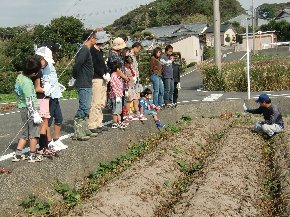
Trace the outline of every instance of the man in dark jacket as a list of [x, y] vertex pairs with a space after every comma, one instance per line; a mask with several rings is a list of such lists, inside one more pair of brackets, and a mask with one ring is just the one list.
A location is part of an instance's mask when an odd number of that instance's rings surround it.
[[173, 99], [173, 103], [176, 107], [177, 103], [178, 95], [178, 91], [180, 84], [179, 85], [180, 81], [180, 71], [179, 66], [176, 62], [175, 64], [175, 59], [174, 55], [170, 55], [170, 59], [172, 62], [173, 74], [174, 86]]
[[76, 87], [79, 97], [79, 107], [75, 116], [74, 122], [75, 130], [75, 138], [79, 140], [88, 140], [92, 136], [97, 136], [88, 129], [86, 121], [89, 116], [90, 109], [91, 105], [92, 95], [92, 83], [94, 72], [92, 57], [90, 52], [90, 48], [96, 43], [96, 39], [95, 32], [91, 30], [89, 30], [84, 33], [83, 38], [83, 44], [77, 55], [75, 60], [75, 64], [73, 68], [73, 78], [76, 79], [74, 86]]
[[102, 126], [103, 116], [102, 110], [105, 106], [106, 102], [106, 97], [107, 85], [110, 80], [110, 75], [108, 72], [106, 62], [105, 64], [102, 48], [109, 40], [106, 31], [98, 31], [96, 34], [96, 43], [90, 50], [92, 58], [94, 70], [93, 80], [92, 95], [92, 101], [90, 113], [88, 122], [88, 126], [91, 131], [95, 133], [100, 133], [103, 131], [107, 130], [107, 128]]
[[264, 121], [257, 121], [254, 127], [254, 131], [259, 132], [263, 132], [267, 134], [270, 139], [275, 133], [283, 132], [284, 128], [284, 124], [281, 113], [278, 107], [277, 106], [272, 104], [271, 100], [267, 94], [261, 94], [257, 100], [255, 101], [260, 104], [260, 107], [256, 109], [248, 109], [244, 103], [243, 107], [245, 112], [248, 112], [254, 114], [263, 114], [264, 118]]

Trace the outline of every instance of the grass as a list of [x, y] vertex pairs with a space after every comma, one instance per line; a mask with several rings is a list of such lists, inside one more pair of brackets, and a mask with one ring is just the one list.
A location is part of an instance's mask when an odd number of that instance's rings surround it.
[[[16, 97], [14, 93], [10, 93], [12, 94], [1, 94], [0, 97], [0, 103], [3, 103], [16, 102]], [[63, 99], [76, 98], [78, 97], [77, 91], [75, 90], [66, 90], [63, 94]]]

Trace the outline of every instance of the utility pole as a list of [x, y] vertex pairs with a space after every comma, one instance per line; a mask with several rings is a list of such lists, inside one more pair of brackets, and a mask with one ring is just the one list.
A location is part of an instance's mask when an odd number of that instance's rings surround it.
[[252, 33], [253, 39], [253, 55], [255, 55], [255, 13], [254, 0], [252, 0], [252, 25], [253, 35]]
[[214, 38], [215, 56], [215, 62], [216, 66], [220, 72], [221, 68], [221, 45], [220, 28], [220, 11], [219, 0], [213, 0], [214, 16]]
[[248, 29], [248, 18], [246, 18], [246, 39], [247, 55], [247, 82], [248, 86], [247, 90], [248, 94], [248, 99], [252, 98], [251, 97], [250, 81], [250, 53], [249, 44]]

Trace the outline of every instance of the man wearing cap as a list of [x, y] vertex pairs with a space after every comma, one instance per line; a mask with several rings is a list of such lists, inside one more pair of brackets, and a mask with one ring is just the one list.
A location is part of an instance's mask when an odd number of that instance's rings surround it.
[[75, 116], [74, 121], [75, 134], [73, 138], [79, 140], [83, 141], [87, 140], [92, 136], [96, 136], [97, 134], [90, 131], [86, 122], [89, 115], [91, 105], [92, 95], [92, 83], [94, 72], [94, 70], [91, 53], [90, 52], [90, 48], [94, 46], [96, 42], [96, 36], [94, 31], [89, 30], [84, 33], [83, 38], [83, 44], [77, 55], [75, 60], [75, 64], [73, 68], [73, 77], [75, 80], [75, 86], [77, 90], [79, 97], [79, 107]]
[[264, 118], [264, 121], [259, 121], [254, 125], [254, 129], [252, 129], [256, 132], [262, 132], [267, 134], [268, 138], [270, 138], [276, 133], [282, 132], [284, 129], [284, 124], [281, 113], [277, 105], [272, 105], [271, 100], [267, 94], [261, 94], [257, 100], [255, 101], [260, 104], [260, 107], [256, 109], [248, 109], [244, 103], [243, 107], [245, 112], [248, 112], [254, 114], [263, 114]]
[[102, 110], [105, 106], [106, 102], [106, 97], [107, 85], [110, 80], [110, 75], [108, 72], [107, 67], [104, 60], [102, 48], [109, 40], [106, 31], [97, 31], [96, 34], [96, 44], [92, 47], [90, 49], [91, 54], [93, 63], [94, 71], [93, 79], [92, 84], [92, 100], [90, 112], [89, 116], [88, 125], [89, 129], [94, 133], [100, 133], [107, 130], [107, 127], [102, 126], [103, 116]]

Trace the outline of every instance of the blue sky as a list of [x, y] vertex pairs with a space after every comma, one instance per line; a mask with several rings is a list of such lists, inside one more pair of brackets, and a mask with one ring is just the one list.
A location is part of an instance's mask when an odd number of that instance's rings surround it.
[[[27, 24], [48, 24], [51, 19], [64, 15], [73, 15], [82, 18], [87, 27], [105, 26], [112, 23], [116, 19], [142, 4], [150, 3], [153, 0], [16, 0], [12, 1], [4, 0], [0, 0], [1, 5], [0, 10], [0, 27], [15, 26]], [[257, 6], [263, 3], [272, 3], [289, 2], [286, 0], [254, 0], [256, 6]], [[249, 8], [253, 0], [239, 0], [241, 4], [245, 9], [249, 9]]]

